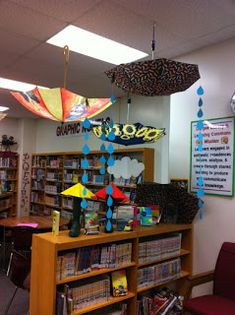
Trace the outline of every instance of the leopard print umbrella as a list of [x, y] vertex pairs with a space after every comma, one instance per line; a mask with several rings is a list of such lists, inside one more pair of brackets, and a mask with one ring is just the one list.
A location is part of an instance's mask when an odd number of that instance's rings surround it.
[[183, 91], [187, 89], [200, 78], [199, 70], [197, 65], [184, 63], [163, 58], [139, 62], [134, 62], [125, 64], [121, 64], [105, 72], [107, 76], [112, 80], [110, 81], [123, 90], [133, 94], [148, 96], [156, 96], [169, 95], [178, 92]]

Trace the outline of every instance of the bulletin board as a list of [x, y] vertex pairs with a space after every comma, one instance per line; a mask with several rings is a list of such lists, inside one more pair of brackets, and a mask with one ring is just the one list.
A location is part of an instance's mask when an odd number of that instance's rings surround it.
[[[224, 118], [220, 118], [204, 120], [204, 127], [201, 131], [197, 129], [197, 121], [191, 122], [191, 148], [190, 179], [190, 192], [196, 192], [199, 187], [197, 183], [198, 177], [202, 175], [203, 181], [203, 189], [206, 194], [225, 196], [234, 196], [234, 117], [226, 117]], [[202, 146], [202, 152], [197, 151], [199, 142], [198, 135], [200, 131], [203, 135]]]

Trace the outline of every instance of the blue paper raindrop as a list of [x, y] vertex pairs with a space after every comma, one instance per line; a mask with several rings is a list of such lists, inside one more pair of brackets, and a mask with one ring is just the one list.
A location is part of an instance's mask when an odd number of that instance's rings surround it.
[[197, 182], [199, 186], [203, 186], [203, 178], [201, 177], [199, 177]]
[[103, 152], [106, 150], [105, 145], [103, 143], [100, 147], [100, 151]]
[[90, 128], [90, 123], [89, 119], [86, 118], [83, 122], [83, 127], [87, 129]]
[[199, 144], [198, 147], [198, 151], [200, 152], [204, 151], [203, 150], [202, 144]]
[[199, 131], [200, 130], [204, 128], [204, 125], [203, 121], [198, 121], [196, 127]]
[[87, 159], [85, 158], [86, 159], [82, 159], [81, 164], [82, 169], [88, 169], [89, 167], [89, 163]]
[[203, 115], [203, 111], [200, 109], [197, 114], [198, 118], [201, 118]]
[[87, 193], [87, 190], [85, 186], [83, 190], [83, 195], [87, 196], [86, 195]]
[[199, 97], [198, 105], [200, 108], [203, 104], [203, 100], [200, 98]]
[[105, 159], [104, 155], [102, 155], [99, 160], [101, 164], [105, 164], [106, 163], [106, 159]]
[[109, 195], [108, 199], [107, 200], [107, 204], [109, 207], [113, 205], [113, 200], [111, 196]]
[[112, 103], [113, 104], [116, 100], [114, 95], [112, 95], [110, 99], [110, 100]]
[[105, 168], [103, 167], [101, 167], [99, 171], [100, 174], [103, 175], [105, 174]]
[[82, 181], [83, 183], [87, 183], [88, 181], [88, 176], [85, 172], [82, 176]]
[[90, 150], [89, 146], [86, 144], [83, 146], [82, 153], [85, 155], [89, 154]]
[[82, 199], [81, 206], [83, 209], [86, 209], [88, 206], [86, 199]]
[[115, 135], [113, 131], [110, 131], [108, 135], [108, 139], [109, 141], [113, 141], [115, 139]]
[[106, 139], [105, 133], [102, 133], [100, 137], [101, 140], [103, 141], [107, 140]]
[[113, 189], [111, 185], [108, 185], [106, 188], [106, 192], [109, 196], [110, 195], [113, 193]]
[[111, 219], [113, 214], [111, 209], [109, 206], [107, 213], [106, 212], [106, 217], [109, 219]]
[[107, 161], [107, 165], [109, 166], [113, 166], [115, 163], [115, 161], [113, 157], [111, 156], [110, 156]]
[[107, 231], [111, 231], [112, 227], [111, 221], [109, 220], [108, 219], [105, 227]]
[[198, 140], [202, 141], [203, 139], [203, 135], [200, 131], [198, 135]]
[[202, 87], [200, 86], [197, 90], [197, 94], [200, 96], [204, 94], [204, 91]]
[[201, 188], [199, 188], [197, 192], [197, 196], [199, 197], [203, 197], [204, 195], [204, 190]]
[[113, 120], [111, 119], [109, 122], [109, 127], [112, 128], [113, 128], [114, 124]]
[[114, 152], [114, 148], [112, 144], [110, 143], [108, 146], [107, 150], [109, 154], [112, 154]]

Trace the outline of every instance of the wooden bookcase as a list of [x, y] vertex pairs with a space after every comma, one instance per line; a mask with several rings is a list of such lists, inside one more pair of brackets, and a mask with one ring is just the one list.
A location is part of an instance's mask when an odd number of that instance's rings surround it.
[[[128, 315], [132, 315], [136, 314], [136, 309], [137, 297], [139, 293], [147, 292], [155, 287], [172, 283], [174, 283], [176, 291], [183, 295], [185, 291], [186, 277], [191, 274], [192, 268], [192, 225], [169, 225], [161, 224], [161, 225], [149, 227], [141, 227], [134, 231], [130, 232], [114, 232], [110, 234], [101, 233], [100, 235], [82, 235], [76, 238], [72, 238], [68, 237], [68, 231], [60, 232], [59, 236], [54, 236], [50, 233], [40, 234], [33, 234], [31, 277], [30, 300], [30, 314], [37, 315], [54, 315], [56, 310], [56, 296], [57, 286], [67, 283], [71, 283], [77, 280], [94, 278], [102, 274], [110, 274], [113, 270], [126, 269], [128, 284], [128, 294], [124, 296], [110, 298], [107, 302], [98, 303], [73, 312], [72, 315], [84, 314], [99, 309], [101, 310], [107, 306], [124, 301], [128, 306]], [[68, 277], [62, 280], [57, 280], [56, 274], [57, 264], [57, 257], [60, 252], [66, 250], [72, 250], [77, 248], [101, 244], [107, 244], [122, 241], [132, 242], [132, 261], [127, 265], [111, 269], [100, 269], [76, 276]], [[181, 242], [181, 251], [176, 255], [154, 261], [142, 263], [138, 263], [138, 245], [141, 240], [148, 240], [157, 237], [164, 238], [174, 233], [181, 233], [182, 237]], [[153, 265], [160, 262], [167, 261], [179, 257], [181, 260], [181, 273], [177, 278], [153, 285], [139, 288], [137, 288], [137, 275], [138, 269], [144, 266]]]
[[[81, 177], [83, 173], [83, 169], [81, 169], [81, 159], [84, 157], [82, 152], [61, 152], [59, 153], [33, 154], [32, 159], [31, 186], [31, 201], [30, 206], [32, 214], [43, 215], [41, 214], [49, 215], [52, 210], [59, 210], [64, 213], [72, 211], [72, 199], [68, 197], [60, 195], [60, 192], [81, 181]], [[118, 159], [125, 156], [128, 156], [144, 163], [145, 168], [140, 177], [142, 182], [154, 180], [154, 149], [150, 148], [138, 148], [134, 149], [116, 149], [113, 156]], [[98, 190], [105, 186], [110, 180], [110, 175], [106, 174], [101, 182], [98, 182], [100, 165], [95, 165], [95, 160], [96, 162], [103, 153], [99, 151], [91, 151], [87, 157], [92, 163], [87, 171], [90, 179], [86, 186], [86, 187], [92, 190]], [[123, 183], [115, 183], [119, 188], [127, 192], [132, 193], [135, 191], [136, 185], [135, 181], [127, 184], [122, 182]], [[108, 154], [104, 154], [107, 158]]]
[[17, 203], [18, 181], [18, 173], [19, 157], [17, 153], [7, 155], [4, 151], [0, 158], [0, 187], [1, 185], [0, 192], [1, 190], [0, 197], [0, 215], [3, 217], [16, 216], [17, 212]]

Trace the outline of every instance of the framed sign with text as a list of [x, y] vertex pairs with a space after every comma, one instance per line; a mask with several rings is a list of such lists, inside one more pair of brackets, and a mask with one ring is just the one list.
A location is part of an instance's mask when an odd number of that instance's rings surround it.
[[198, 135], [200, 131], [196, 128], [197, 124], [197, 121], [191, 122], [191, 142], [190, 181], [190, 192], [196, 192], [199, 187], [197, 183], [198, 177], [202, 175], [203, 181], [203, 189], [206, 195], [207, 194], [226, 196], [234, 196], [234, 121], [234, 117], [227, 117], [223, 118], [209, 119], [203, 121], [204, 127], [201, 131], [203, 135], [202, 146], [202, 152], [197, 151], [199, 142]]

